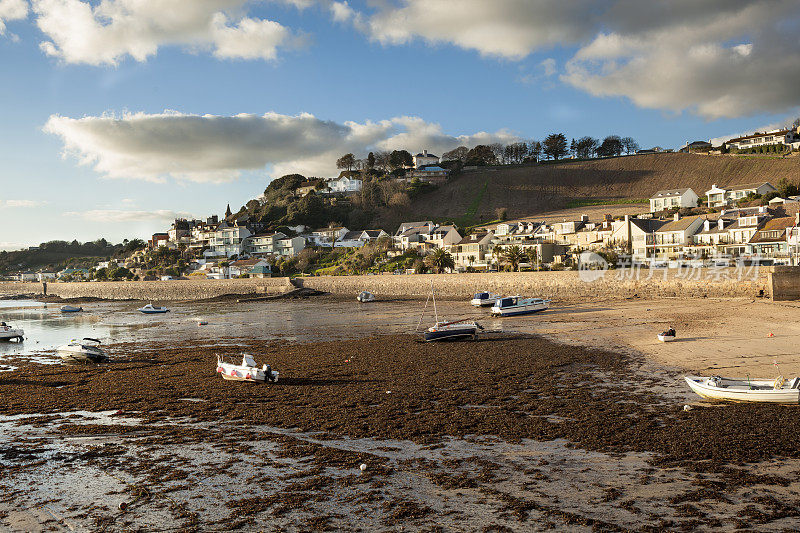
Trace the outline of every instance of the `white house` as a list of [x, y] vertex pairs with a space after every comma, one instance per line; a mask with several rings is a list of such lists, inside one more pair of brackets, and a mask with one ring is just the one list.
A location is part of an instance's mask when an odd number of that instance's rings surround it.
[[389, 237], [388, 233], [381, 229], [369, 229], [367, 230], [363, 230], [359, 240], [366, 242], [372, 242], [384, 237]]
[[333, 227], [331, 228], [327, 228], [315, 230], [310, 234], [305, 236], [307, 242], [314, 246], [329, 247], [333, 247], [335, 242], [343, 238], [349, 231], [347, 227]]
[[771, 192], [776, 192], [777, 190], [773, 185], [768, 182], [760, 182], [756, 183], [719, 187], [715, 184], [706, 192], [707, 200], [707, 204], [709, 208], [726, 206], [751, 194], [762, 195]]
[[690, 188], [683, 188], [679, 189], [663, 190], [658, 191], [649, 199], [650, 203], [650, 212], [658, 212], [666, 209], [692, 207], [697, 207], [698, 195]]
[[332, 179], [327, 182], [328, 187], [332, 193], [356, 193], [361, 191], [363, 184], [362, 180], [345, 176], [340, 176], [342, 177]]
[[428, 153], [427, 150], [423, 150], [421, 153], [416, 154], [413, 158], [413, 162], [414, 168], [418, 169], [423, 166], [428, 165], [439, 165], [439, 157]]
[[728, 140], [724, 143], [728, 148], [743, 149], [753, 148], [761, 146], [778, 145], [786, 145], [795, 148], [800, 146], [800, 127], [790, 129], [776, 130], [739, 137]]
[[682, 218], [676, 213], [674, 219], [660, 227], [655, 232], [655, 239], [653, 245], [653, 257], [663, 260], [674, 259], [681, 255], [685, 247], [693, 242], [692, 236], [699, 232], [703, 228], [704, 222], [704, 218], [700, 216], [694, 216]]
[[494, 236], [492, 232], [486, 232], [474, 233], [465, 237], [450, 247], [450, 251], [457, 269], [466, 269], [467, 267], [480, 268], [489, 268], [491, 260], [491, 252], [494, 246], [492, 242]]
[[305, 248], [306, 239], [302, 237], [295, 237], [291, 238], [281, 232], [273, 232], [271, 233], [262, 233], [251, 236], [247, 240], [246, 249], [251, 255], [263, 257], [270, 256], [276, 256], [291, 257], [295, 255]]
[[245, 241], [252, 233], [246, 227], [236, 225], [230, 226], [223, 222], [217, 228], [209, 243], [210, 249], [205, 252], [206, 257], [230, 257], [234, 255], [239, 255], [244, 251]]
[[40, 282], [44, 281], [55, 280], [56, 278], [56, 273], [52, 272], [38, 272], [36, 275], [36, 280]]
[[421, 221], [419, 222], [405, 222], [400, 225], [395, 235], [398, 236], [402, 234], [408, 230], [414, 228], [420, 228], [424, 226], [428, 226], [428, 230], [432, 230], [436, 225], [431, 221]]

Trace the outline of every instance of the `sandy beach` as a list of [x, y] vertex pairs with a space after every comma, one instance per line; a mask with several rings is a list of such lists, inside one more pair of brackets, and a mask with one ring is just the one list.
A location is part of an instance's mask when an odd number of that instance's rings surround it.
[[[775, 377], [774, 358], [786, 377], [798, 374], [800, 358], [792, 349], [800, 332], [792, 320], [800, 305], [759, 300], [627, 300], [555, 306], [542, 315], [494, 320], [463, 302], [440, 302], [438, 312], [451, 318], [478, 318], [486, 331], [477, 341], [424, 345], [414, 334], [422, 302], [394, 301], [365, 306], [326, 297], [300, 302], [263, 302], [175, 306], [171, 315], [157, 320], [118, 317], [127, 304], [98, 302], [80, 321], [110, 337], [110, 364], [86, 366], [45, 365], [49, 347], [33, 357], [24, 350], [4, 355], [3, 363], [15, 369], [0, 374], [0, 531], [245, 530], [461, 531], [600, 530], [792, 530], [800, 513], [800, 448], [795, 437], [797, 407], [707, 404], [692, 394], [680, 380], [683, 372]], [[222, 381], [214, 372], [215, 353], [236, 354], [249, 351], [281, 372], [279, 384], [257, 385]], [[57, 321], [48, 309], [26, 308], [4, 312], [21, 320]], [[677, 329], [680, 343], [658, 344], [655, 334], [671, 325]], [[199, 329], [195, 317], [210, 316], [212, 329]]]

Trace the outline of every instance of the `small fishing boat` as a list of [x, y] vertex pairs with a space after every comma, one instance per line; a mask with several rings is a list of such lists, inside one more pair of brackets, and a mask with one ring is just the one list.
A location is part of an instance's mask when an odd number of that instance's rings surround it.
[[536, 313], [548, 309], [552, 300], [539, 298], [523, 298], [519, 296], [499, 298], [491, 310], [492, 316], [512, 316]]
[[14, 340], [23, 341], [24, 331], [23, 329], [14, 327], [9, 325], [4, 322], [0, 322], [0, 341], [10, 341]]
[[670, 327], [669, 329], [657, 335], [658, 340], [661, 342], [669, 342], [674, 341], [676, 337], [676, 333], [675, 329]]
[[487, 292], [480, 292], [475, 294], [473, 298], [470, 302], [472, 306], [479, 307], [488, 307], [494, 305], [498, 299], [502, 298], [501, 296], [497, 295]]
[[270, 365], [264, 365], [260, 368], [257, 367], [252, 355], [248, 354], [243, 354], [242, 364], [238, 365], [232, 363], [226, 362], [222, 356], [217, 355], [217, 372], [226, 380], [256, 382], [271, 382], [276, 383], [278, 380], [279, 372], [272, 370]]
[[60, 307], [60, 311], [63, 313], [74, 313], [83, 311], [82, 307], [77, 307], [69, 305], [65, 305]]
[[364, 290], [358, 294], [357, 299], [358, 301], [363, 303], [376, 301], [375, 300], [375, 296], [371, 292]]
[[429, 296], [417, 327], [418, 329], [424, 315], [429, 300], [432, 298], [435, 320], [435, 324], [427, 329], [424, 333], [423, 336], [425, 342], [468, 338], [474, 339], [479, 329], [482, 329], [478, 324], [471, 320], [467, 319], [452, 321], [440, 321], [438, 315], [435, 298], [435, 294], [432, 281], [431, 284], [431, 295]]
[[137, 310], [145, 314], [160, 314], [170, 312], [166, 307], [155, 307], [150, 303], [141, 308]]
[[100, 347], [101, 341], [93, 338], [84, 338], [81, 340], [71, 340], [68, 344], [62, 345], [57, 348], [57, 353], [65, 362], [96, 363], [104, 361], [108, 358], [105, 353]]
[[787, 404], [800, 404], [800, 378], [795, 378], [787, 381], [782, 375], [773, 380], [758, 380], [725, 378], [718, 376], [705, 377], [693, 376], [684, 376], [685, 380], [693, 392], [706, 399], [721, 401], [772, 403]]

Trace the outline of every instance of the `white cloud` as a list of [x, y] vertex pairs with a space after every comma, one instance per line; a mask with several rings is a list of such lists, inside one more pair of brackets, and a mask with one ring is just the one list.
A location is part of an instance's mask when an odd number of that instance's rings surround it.
[[15, 242], [5, 241], [0, 241], [0, 251], [13, 251], [27, 248], [31, 245]]
[[216, 57], [230, 59], [275, 59], [278, 48], [296, 46], [299, 41], [289, 29], [274, 21], [244, 17], [248, 0], [104, 0], [98, 4], [82, 0], [32, 0], [38, 27], [49, 39], [39, 45], [46, 54], [63, 59], [66, 63], [84, 63], [94, 65], [114, 65], [128, 56], [138, 61], [144, 61], [164, 46], [180, 46], [190, 50], [211, 50]]
[[544, 75], [547, 77], [553, 76], [556, 72], [556, 63], [555, 59], [551, 58], [547, 58], [540, 63], [540, 65], [544, 71]]
[[162, 210], [149, 211], [139, 210], [86, 210], [88, 211], [70, 212], [65, 212], [64, 216], [77, 217], [88, 221], [97, 222], [113, 223], [130, 222], [140, 222], [169, 221], [178, 218], [194, 218], [191, 213]]
[[503, 130], [494, 133], [482, 132], [466, 135], [445, 134], [440, 125], [429, 123], [417, 117], [398, 117], [377, 122], [346, 122], [342, 124], [318, 119], [309, 113], [292, 116], [270, 112], [263, 115], [243, 114], [233, 116], [193, 115], [173, 112], [158, 114], [139, 113], [82, 117], [78, 119], [52, 115], [44, 127], [45, 132], [59, 136], [63, 141], [65, 155], [74, 155], [81, 164], [93, 166], [96, 171], [110, 178], [131, 178], [162, 182], [166, 177], [197, 182], [223, 182], [236, 179], [242, 170], [262, 170], [269, 165], [273, 176], [294, 172], [321, 176], [336, 173], [335, 160], [344, 153], [352, 152], [362, 156], [369, 150], [386, 149], [428, 150], [441, 153], [463, 144], [469, 146], [494, 142], [510, 142], [519, 139], [510, 132]]
[[[641, 107], [678, 111], [688, 110], [706, 118], [735, 117], [764, 112], [782, 112], [800, 104], [800, 45], [796, 36], [800, 20], [800, 2], [794, 0], [630, 0], [464, 0], [384, 0], [368, 3], [372, 7], [357, 12], [345, 3], [331, 7], [336, 20], [349, 22], [382, 44], [403, 44], [418, 39], [434, 44], [450, 44], [488, 56], [517, 60], [557, 46], [575, 52], [559, 79], [596, 96], [625, 96]], [[555, 63], [546, 58], [541, 64], [546, 77], [556, 73]], [[522, 81], [531, 82], [536, 76], [526, 75]]]
[[0, 35], [5, 35], [6, 31], [6, 27], [5, 22], [10, 21], [26, 19], [28, 15], [28, 4], [26, 0], [0, 0]]
[[0, 201], [0, 205], [4, 205], [10, 208], [29, 208], [40, 207], [48, 204], [48, 201], [34, 200], [28, 200], [24, 199], [20, 200], [12, 199], [13, 200]]

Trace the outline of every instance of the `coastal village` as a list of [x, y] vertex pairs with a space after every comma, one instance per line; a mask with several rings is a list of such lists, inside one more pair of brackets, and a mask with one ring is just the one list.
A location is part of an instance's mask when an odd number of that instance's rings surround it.
[[[333, 274], [377, 273], [402, 274], [428, 271], [453, 273], [509, 270], [578, 269], [580, 255], [587, 251], [597, 253], [611, 268], [621, 264], [655, 268], [733, 266], [737, 261], [767, 265], [797, 265], [800, 261], [800, 197], [796, 186], [783, 180], [776, 182], [714, 184], [710, 189], [697, 191], [676, 182], [672, 188], [652, 192], [647, 210], [621, 215], [610, 212], [592, 216], [583, 214], [567, 219], [529, 217], [467, 227], [430, 220], [407, 221], [392, 229], [349, 227], [333, 223], [320, 229], [301, 225], [272, 228], [244, 212], [210, 216], [204, 220], [177, 218], [166, 231], [153, 234], [141, 248], [124, 258], [97, 262], [93, 267], [13, 272], [6, 278], [18, 281], [75, 281], [98, 279], [97, 273], [121, 269], [126, 279], [233, 278], [315, 273], [312, 261], [302, 259], [303, 253], [313, 258], [334, 251], [334, 262], [350, 251], [372, 246], [378, 251], [371, 264], [361, 266], [361, 270], [329, 268], [318, 273]], [[702, 141], [687, 144], [682, 150], [713, 155], [719, 151], [791, 151], [800, 148], [800, 127], [732, 139], [719, 148]], [[297, 199], [315, 195], [334, 205], [361, 193], [365, 182], [354, 172], [343, 171], [338, 178], [297, 181], [291, 192]], [[451, 178], [450, 164], [424, 149], [415, 155], [407, 154], [397, 181], [439, 186]], [[153, 268], [151, 258], [157, 252], [173, 261], [167, 268]], [[268, 201], [264, 194], [256, 200], [262, 208]], [[653, 150], [639, 150], [625, 157], [634, 157]], [[513, 145], [505, 148], [512, 160]]]

